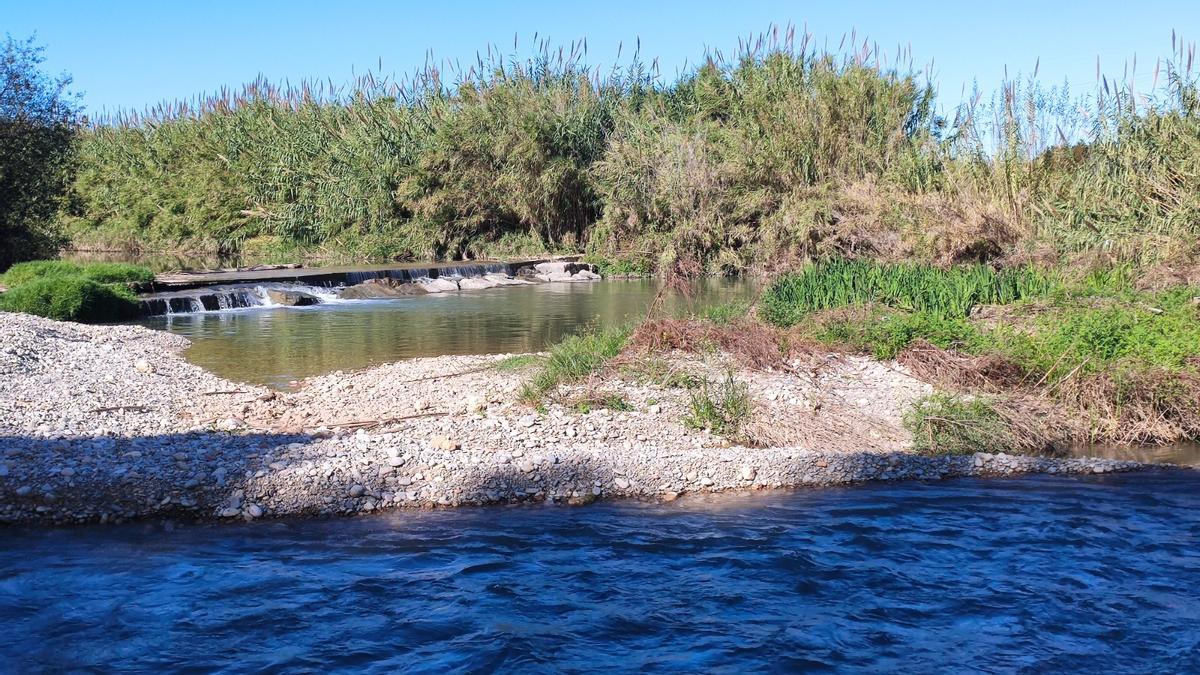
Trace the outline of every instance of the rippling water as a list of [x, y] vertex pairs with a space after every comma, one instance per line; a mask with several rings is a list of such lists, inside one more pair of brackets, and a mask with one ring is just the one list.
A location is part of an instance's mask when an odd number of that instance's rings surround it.
[[1195, 672], [1200, 669], [1200, 474], [1186, 470], [1084, 479], [960, 480], [698, 498], [660, 505], [613, 503], [580, 508], [532, 506], [391, 514], [347, 520], [268, 522], [231, 526], [142, 526], [0, 531], [0, 670], [125, 669], [430, 671], [652, 671], [832, 669], [858, 671]]

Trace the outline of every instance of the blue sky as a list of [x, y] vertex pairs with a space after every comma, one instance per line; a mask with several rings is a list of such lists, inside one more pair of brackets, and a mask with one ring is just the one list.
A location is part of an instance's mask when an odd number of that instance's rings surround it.
[[34, 32], [47, 48], [48, 68], [72, 73], [92, 112], [145, 105], [247, 82], [261, 72], [272, 79], [332, 78], [339, 83], [382, 62], [384, 72], [408, 73], [421, 65], [430, 49], [436, 57], [469, 61], [490, 42], [510, 52], [515, 32], [527, 46], [536, 32], [557, 43], [587, 37], [591, 64], [611, 62], [622, 40], [628, 49], [640, 36], [643, 56], [659, 57], [666, 76], [703, 57], [705, 46], [733, 52], [739, 36], [761, 31], [772, 23], [806, 25], [820, 43], [827, 40], [832, 47], [852, 28], [893, 54], [897, 45], [909, 46], [920, 65], [932, 61], [943, 106], [957, 104], [963, 87], [976, 79], [986, 92], [995, 88], [1005, 73], [1030, 72], [1040, 57], [1040, 79], [1053, 84], [1068, 78], [1080, 91], [1094, 84], [1097, 55], [1105, 72], [1120, 75], [1126, 61], [1138, 55], [1138, 87], [1149, 86], [1156, 58], [1169, 53], [1172, 28], [1194, 41], [1200, 32], [1200, 2], [1056, 2], [1052, 0], [966, 3], [904, 2], [787, 2], [760, 0], [671, 2], [614, 0], [607, 2], [501, 2], [324, 2], [294, 1], [127, 2], [72, 2], [0, 0], [0, 30], [21, 38]]

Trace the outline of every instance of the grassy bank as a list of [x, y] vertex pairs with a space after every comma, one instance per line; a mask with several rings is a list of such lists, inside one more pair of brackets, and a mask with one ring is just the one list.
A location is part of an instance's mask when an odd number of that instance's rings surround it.
[[999, 273], [979, 268], [941, 270], [927, 267], [836, 261], [816, 264], [777, 281], [763, 294], [761, 317], [786, 331], [791, 340], [810, 341], [899, 361], [926, 378], [963, 393], [1000, 393], [1007, 397], [1051, 402], [1076, 420], [1064, 426], [1072, 440], [1155, 442], [1200, 438], [1200, 287], [1179, 286], [1154, 292], [1137, 290], [1129, 281], [1132, 274], [1093, 275], [1075, 279], [1066, 274], [1015, 268]]
[[137, 317], [142, 312], [133, 287], [153, 281], [153, 275], [149, 270], [136, 266], [113, 263], [80, 264], [63, 261], [33, 261], [14, 265], [0, 276], [0, 284], [8, 289], [0, 296], [0, 310], [27, 313], [58, 320], [94, 323], [119, 321]]
[[826, 53], [790, 31], [773, 31], [731, 60], [709, 59], [677, 80], [665, 81], [640, 60], [602, 76], [587, 68], [580, 49], [541, 52], [525, 60], [494, 55], [451, 77], [430, 69], [402, 83], [368, 75], [346, 90], [256, 82], [237, 92], [115, 116], [83, 132], [78, 142], [79, 170], [60, 220], [76, 244], [167, 250], [237, 251], [264, 260], [316, 253], [343, 259], [433, 259], [584, 251], [608, 272], [768, 270], [813, 256], [838, 255], [936, 264], [1067, 259], [1101, 267], [1125, 261], [1151, 277], [1160, 267], [1194, 275], [1200, 230], [1200, 96], [1184, 47], [1165, 63], [1157, 89], [1135, 95], [1099, 81], [1093, 95], [1076, 98], [1030, 81], [1012, 81], [992, 97], [980, 96], [945, 117], [935, 109], [933, 86], [907, 58], [883, 60], [878, 52]]

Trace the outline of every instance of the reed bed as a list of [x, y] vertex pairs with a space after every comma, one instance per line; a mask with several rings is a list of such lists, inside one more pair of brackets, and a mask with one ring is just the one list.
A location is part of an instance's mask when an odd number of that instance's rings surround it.
[[989, 98], [977, 92], [946, 118], [934, 106], [935, 84], [906, 50], [888, 51], [852, 33], [834, 51], [818, 47], [807, 33], [783, 26], [743, 42], [736, 54], [707, 53], [694, 69], [668, 82], [638, 53], [624, 66], [603, 72], [588, 66], [585, 41], [559, 49], [540, 42], [526, 59], [506, 55], [493, 46], [467, 66], [432, 63], [403, 81], [370, 73], [341, 88], [330, 83], [277, 84], [260, 79], [241, 88], [96, 120], [78, 139], [78, 172], [60, 219], [78, 246], [233, 252], [260, 257], [312, 254], [357, 258], [435, 259], [582, 250], [614, 270], [737, 272], [830, 255], [942, 264], [1075, 259], [1093, 264], [1190, 265], [1200, 258], [1200, 108], [1193, 45], [1177, 39], [1147, 92], [1100, 75], [1090, 96], [1041, 86], [1035, 77], [1015, 78]]

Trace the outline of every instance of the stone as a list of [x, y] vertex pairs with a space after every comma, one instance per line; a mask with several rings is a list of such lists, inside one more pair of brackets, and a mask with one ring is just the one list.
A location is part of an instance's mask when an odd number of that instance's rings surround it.
[[439, 435], [433, 437], [430, 442], [430, 446], [435, 449], [451, 451], [454, 450], [458, 450], [462, 445], [445, 436]]
[[351, 486], [348, 492], [349, 496], [353, 498], [361, 497], [365, 492], [365, 488], [360, 484], [356, 484]]
[[151, 363], [145, 359], [138, 359], [134, 365], [135, 368], [138, 372], [148, 374], [156, 372]]
[[245, 426], [241, 419], [234, 417], [228, 417], [221, 420], [217, 423], [217, 430], [229, 432], [237, 430]]
[[757, 476], [757, 472], [753, 467], [749, 466], [743, 466], [740, 472], [740, 476], [743, 481], [753, 481]]
[[219, 512], [219, 516], [223, 518], [228, 518], [237, 517], [241, 513], [239, 508], [228, 507], [223, 509]]
[[428, 293], [438, 293], [458, 291], [460, 287], [455, 280], [447, 278], [439, 278], [435, 279], [420, 280], [414, 283], [422, 288]]
[[709, 487], [714, 485], [714, 480], [709, 477], [705, 476], [700, 479], [701, 486]]
[[343, 299], [381, 299], [422, 295], [428, 293], [427, 289], [417, 283], [408, 283], [392, 278], [366, 280], [366, 282], [341, 289], [338, 296]]
[[260, 518], [263, 514], [263, 510], [258, 504], [252, 503], [247, 506], [245, 510], [248, 517], [253, 518]]
[[317, 297], [309, 294], [291, 290], [267, 289], [266, 294], [268, 298], [273, 304], [283, 306], [309, 306], [318, 304], [320, 302]]
[[519, 464], [519, 468], [522, 472], [527, 473], [533, 472], [536, 468], [536, 464], [529, 460], [525, 460]]
[[481, 290], [493, 288], [500, 285], [497, 281], [487, 277], [473, 277], [459, 280], [458, 285], [460, 290]]
[[623, 477], [619, 477], [615, 479], [614, 483], [617, 488], [623, 490], [628, 489], [631, 485], [630, 481]]

